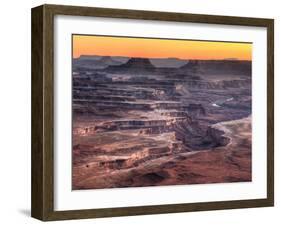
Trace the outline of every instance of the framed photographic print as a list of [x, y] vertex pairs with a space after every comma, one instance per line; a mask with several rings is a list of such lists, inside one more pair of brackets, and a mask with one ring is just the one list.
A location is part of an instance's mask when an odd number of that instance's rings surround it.
[[274, 206], [274, 91], [274, 43], [274, 23], [272, 19], [251, 18], [113, 9], [51, 5], [43, 5], [32, 9], [32, 216], [45, 221], [180, 212]]

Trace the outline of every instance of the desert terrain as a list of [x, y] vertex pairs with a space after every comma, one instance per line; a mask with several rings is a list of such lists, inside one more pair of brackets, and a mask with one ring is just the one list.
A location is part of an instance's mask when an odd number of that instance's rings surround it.
[[81, 56], [73, 60], [73, 143], [72, 158], [73, 164], [72, 185], [73, 189], [92, 189], [124, 187], [218, 183], [239, 182], [251, 181], [251, 61], [229, 60], [184, 60], [173, 58], [157, 59], [99, 56]]

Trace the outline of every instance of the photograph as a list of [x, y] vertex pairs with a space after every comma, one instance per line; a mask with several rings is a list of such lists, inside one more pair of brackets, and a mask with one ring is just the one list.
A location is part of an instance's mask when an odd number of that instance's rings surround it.
[[252, 182], [252, 42], [234, 42], [219, 40], [196, 40], [143, 37], [107, 36], [91, 34], [72, 34], [72, 190], [156, 186]]
[[243, 16], [227, 13], [218, 15], [176, 11], [172, 12], [134, 9], [45, 4], [32, 8], [31, 17], [31, 143], [31, 217], [44, 221], [113, 217], [266, 207], [274, 207], [274, 101], [274, 18], [252, 17], [246, 9]]

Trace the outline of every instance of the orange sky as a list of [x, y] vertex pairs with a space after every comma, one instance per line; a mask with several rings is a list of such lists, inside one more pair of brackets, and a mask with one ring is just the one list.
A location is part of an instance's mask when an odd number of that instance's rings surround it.
[[180, 40], [153, 39], [145, 38], [110, 37], [102, 36], [73, 35], [73, 57], [76, 58], [82, 55], [91, 55], [114, 56], [142, 57], [153, 58], [162, 58], [173, 57], [183, 59], [215, 59], [236, 58], [242, 60], [251, 60], [252, 56], [252, 43], [241, 43], [219, 42], [202, 41]]

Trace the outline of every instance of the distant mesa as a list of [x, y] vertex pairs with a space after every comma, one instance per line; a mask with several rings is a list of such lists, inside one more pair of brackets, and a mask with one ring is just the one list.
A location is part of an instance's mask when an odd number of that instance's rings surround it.
[[189, 76], [197, 74], [223, 74], [221, 73], [240, 75], [251, 75], [251, 61], [241, 60], [234, 58], [228, 58], [220, 60], [186, 60], [175, 58], [143, 58], [133, 57], [133, 58], [121, 56], [109, 56], [87, 55], [82, 55], [78, 58], [73, 58], [73, 68], [81, 70], [90, 70], [94, 69], [100, 70], [104, 70], [111, 73], [127, 73], [129, 72], [137, 74], [142, 73], [174, 73], [176, 68], [177, 74], [188, 74]]
[[223, 74], [244, 75], [251, 75], [251, 61], [240, 60], [231, 58], [220, 60], [191, 60], [186, 64], [184, 66], [180, 67], [180, 70], [196, 73], [205, 74], [219, 74], [223, 73]]
[[113, 72], [118, 73], [122, 72], [124, 73], [128, 72], [132, 72], [136, 73], [153, 72], [155, 71], [155, 67], [150, 61], [148, 58], [131, 58], [125, 64], [108, 66], [105, 70], [108, 72], [115, 73]]
[[224, 58], [224, 60], [231, 60], [229, 61], [240, 60], [237, 58]]
[[137, 67], [146, 69], [153, 69], [155, 68], [152, 64], [148, 58], [132, 58], [125, 64], [120, 66], [123, 66], [129, 68], [133, 68]]
[[80, 57], [75, 59], [79, 60], [98, 60], [103, 56], [93, 55], [80, 55]]
[[161, 68], [178, 68], [186, 64], [189, 61], [185, 60], [176, 58], [150, 58], [151, 63], [156, 67]]
[[124, 62], [113, 59], [109, 56], [105, 56], [87, 55], [81, 55], [79, 58], [73, 59], [73, 66], [75, 70], [75, 68], [90, 69], [102, 69], [108, 67], [106, 66], [115, 65], [119, 65], [123, 63]]
[[100, 62], [106, 65], [119, 65], [123, 63], [119, 61], [118, 61], [114, 59], [114, 60], [109, 56], [104, 56], [100, 58], [99, 61]]
[[[90, 55], [82, 55], [78, 58], [74, 58], [73, 61], [74, 65], [76, 65], [84, 67], [97, 68], [97, 69], [102, 68], [113, 65], [118, 65], [126, 63], [132, 57], [118, 56], [110, 56]], [[178, 68], [186, 64], [188, 61], [183, 59], [175, 58], [142, 58], [145, 59], [149, 59], [150, 63], [157, 68]]]

